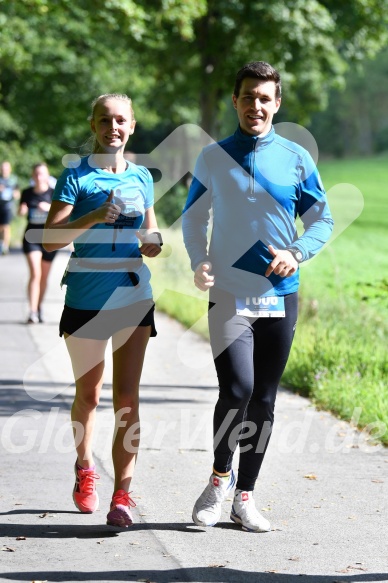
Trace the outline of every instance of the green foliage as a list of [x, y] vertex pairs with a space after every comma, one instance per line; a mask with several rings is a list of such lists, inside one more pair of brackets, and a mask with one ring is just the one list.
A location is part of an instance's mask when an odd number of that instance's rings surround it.
[[334, 156], [347, 156], [380, 152], [388, 149], [388, 50], [386, 49], [377, 54], [376, 59], [363, 61], [349, 71], [345, 78], [346, 85], [343, 91], [331, 90], [327, 109], [323, 112], [314, 115], [309, 128], [317, 140], [321, 153]]
[[[224, 96], [231, 93], [236, 71], [246, 62], [254, 60], [266, 60], [275, 64], [282, 74], [286, 90], [284, 100], [289, 118], [302, 123], [307, 121], [311, 112], [325, 107], [330, 87], [343, 85], [343, 75], [347, 66], [347, 60], [355, 60], [367, 55], [373, 55], [384, 43], [387, 37], [387, 1], [378, 3], [374, 1], [360, 0], [350, 3], [342, 1], [334, 3], [315, 0], [275, 0], [268, 2], [241, 0], [207, 0], [205, 13], [194, 21], [193, 38], [182, 44], [182, 36], [173, 29], [165, 29], [163, 52], [165, 65], [154, 69], [155, 84], [163, 86], [162, 104], [171, 109], [173, 120], [182, 97], [194, 109], [199, 101], [201, 113], [201, 126], [214, 138], [219, 137], [223, 100]], [[177, 68], [177, 54], [184, 66]], [[159, 47], [155, 47], [155, 57]]]
[[[160, 125], [172, 128], [185, 122], [198, 123], [214, 138], [225, 134], [220, 128], [224, 123], [236, 71], [246, 62], [255, 59], [271, 61], [282, 72], [285, 90], [282, 108], [289, 118], [302, 123], [308, 119], [310, 113], [326, 105], [329, 88], [341, 84], [348, 60], [372, 55], [385, 43], [387, 35], [388, 0], [355, 0], [351, 2], [323, 0], [275, 0], [271, 2], [244, 0], [199, 0], [193, 3], [182, 0], [78, 0], [20, 0], [16, 2], [0, 0], [0, 22], [2, 33], [0, 49], [0, 138], [2, 155], [12, 160], [18, 173], [27, 180], [29, 159], [45, 159], [54, 173], [61, 172], [61, 155], [78, 150], [89, 135], [86, 119], [90, 103], [97, 95], [108, 92], [126, 92], [133, 97], [139, 129], [151, 132]], [[130, 147], [138, 152], [136, 132]]]
[[76, 3], [66, 0], [54, 2], [20, 0], [17, 4], [0, 1], [0, 19], [3, 23], [2, 42], [0, 49], [0, 118], [4, 123], [0, 124], [0, 140], [2, 144], [2, 156], [10, 159], [21, 176], [26, 180], [30, 172], [30, 160], [45, 159], [54, 173], [62, 172], [61, 159], [65, 153], [78, 151], [90, 134], [86, 120], [92, 100], [99, 94], [110, 92], [125, 92], [135, 96], [135, 111], [138, 122], [149, 126], [157, 122], [153, 109], [146, 105], [144, 97], [149, 86], [147, 79], [142, 75], [140, 66], [135, 68], [135, 49], [139, 51], [138, 42], [148, 30], [149, 14], [137, 3], [129, 1], [94, 2], [86, 0]]
[[168, 227], [172, 225], [180, 218], [187, 196], [188, 190], [188, 186], [182, 183], [175, 185], [169, 192], [165, 193], [161, 199], [155, 204], [155, 211], [157, 215], [159, 223], [163, 226]]

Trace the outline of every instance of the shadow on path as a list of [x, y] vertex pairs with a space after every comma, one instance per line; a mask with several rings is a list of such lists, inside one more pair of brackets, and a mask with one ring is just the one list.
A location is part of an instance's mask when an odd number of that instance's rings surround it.
[[157, 583], [188, 582], [205, 583], [294, 583], [300, 582], [307, 583], [362, 583], [382, 581], [387, 581], [388, 573], [372, 573], [357, 575], [340, 574], [332, 576], [324, 576], [301, 574], [252, 572], [213, 566], [215, 567], [202, 567], [182, 569], [154, 570], [134, 570], [87, 572], [75, 571], [64, 571], [59, 573], [54, 571], [16, 572], [3, 574], [3, 579], [17, 581], [46, 580], [52, 582], [87, 581], [147, 581]]
[[[24, 390], [23, 380], [19, 379], [2, 379], [0, 382], [0, 416], [8, 416], [25, 409], [33, 409], [43, 412], [49, 412], [54, 407], [59, 407], [67, 410], [69, 405], [65, 403], [69, 389], [74, 389], [74, 384], [42, 381], [29, 381], [29, 391], [36, 391], [36, 398], [34, 398]], [[169, 404], [183, 404], [187, 405], [191, 403], [196, 405], [209, 402], [206, 398], [207, 394], [212, 395], [216, 388], [214, 387], [198, 387], [173, 385], [169, 386], [161, 385], [141, 385], [140, 390], [140, 398], [143, 403], [153, 404], [166, 403], [166, 397], [163, 393], [160, 397], [154, 395], [151, 396], [147, 394], [148, 391], [161, 389], [164, 391], [172, 390], [197, 389], [200, 396], [196, 396], [196, 398], [174, 397], [170, 396], [168, 399]], [[99, 405], [99, 409], [112, 407], [112, 385], [105, 383], [102, 389]], [[43, 392], [44, 400], [39, 398], [41, 389]], [[50, 398], [47, 388], [54, 396]]]

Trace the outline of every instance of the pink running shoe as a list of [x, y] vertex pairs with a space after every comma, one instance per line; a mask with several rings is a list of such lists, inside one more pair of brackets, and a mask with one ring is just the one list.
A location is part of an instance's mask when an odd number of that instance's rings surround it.
[[98, 509], [99, 503], [99, 497], [96, 488], [96, 482], [100, 477], [95, 473], [94, 469], [85, 469], [79, 468], [75, 463], [75, 470], [76, 480], [73, 492], [73, 501], [80, 512], [85, 513], [93, 513]]
[[107, 515], [107, 524], [110, 525], [125, 528], [132, 525], [133, 521], [131, 514], [130, 507], [135, 507], [136, 503], [132, 500], [128, 492], [123, 490], [119, 490], [113, 495], [109, 513]]

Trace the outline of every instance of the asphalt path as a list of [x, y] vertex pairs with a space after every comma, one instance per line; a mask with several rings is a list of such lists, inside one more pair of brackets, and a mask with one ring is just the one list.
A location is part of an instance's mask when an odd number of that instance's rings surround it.
[[192, 506], [209, 479], [212, 461], [211, 440], [212, 410], [217, 397], [217, 383], [208, 343], [163, 314], [157, 313], [158, 336], [149, 342], [141, 385], [142, 441], [132, 490], [135, 524], [125, 532], [105, 525], [113, 484], [110, 448], [112, 434], [111, 375], [110, 359], [107, 353], [106, 378], [98, 411], [94, 451], [99, 479], [100, 510], [91, 515], [80, 514], [72, 503], [74, 453], [69, 416], [74, 389], [70, 363], [57, 328], [65, 294], [58, 285], [69, 254], [60, 251], [54, 262], [45, 304], [45, 324], [25, 325], [27, 268], [24, 256], [15, 249], [8, 256], [0, 257], [0, 435], [1, 439], [0, 530], [0, 581], [94, 582], [135, 581], [164, 582], [303, 583], [356, 583], [388, 581], [388, 450], [370, 442], [367, 434], [325, 412], [317, 410], [309, 401], [281, 388], [277, 402], [275, 427], [255, 493], [256, 504], [271, 522], [272, 531], [261, 534], [246, 533], [229, 519], [231, 500], [225, 502], [221, 522], [213, 528], [196, 527], [191, 520]]

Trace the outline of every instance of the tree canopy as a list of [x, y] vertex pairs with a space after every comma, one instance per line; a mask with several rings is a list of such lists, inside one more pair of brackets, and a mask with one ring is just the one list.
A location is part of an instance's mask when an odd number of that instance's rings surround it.
[[329, 96], [328, 105], [325, 111], [315, 113], [308, 128], [317, 140], [321, 154], [336, 157], [370, 155], [388, 150], [388, 50], [386, 49], [379, 53], [375, 59], [362, 61], [358, 66], [350, 69], [346, 76], [346, 86], [344, 90], [332, 89]]
[[290, 120], [305, 123], [314, 111], [324, 108], [331, 88], [342, 86], [347, 68], [353, 63], [375, 54], [387, 42], [388, 0], [273, 0], [269, 2], [258, 0], [136, 0], [19, 0], [13, 3], [0, 0], [0, 157], [10, 158], [21, 174], [27, 174], [30, 164], [41, 157], [59, 169], [62, 155], [81, 145], [89, 135], [86, 119], [92, 98], [107, 92], [125, 92], [133, 97], [138, 126], [133, 147], [144, 148], [147, 131], [157, 141], [178, 125], [187, 122], [198, 123], [215, 139], [220, 135], [237, 71], [245, 62], [266, 59], [282, 73], [284, 89], [283, 109]]

